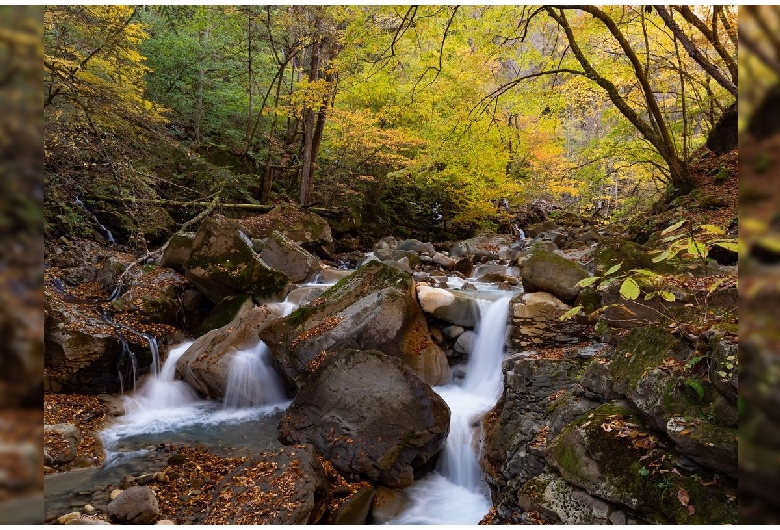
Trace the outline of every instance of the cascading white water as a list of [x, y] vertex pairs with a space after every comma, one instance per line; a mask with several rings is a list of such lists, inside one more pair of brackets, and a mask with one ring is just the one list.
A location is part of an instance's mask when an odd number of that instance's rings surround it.
[[228, 408], [242, 408], [273, 404], [286, 401], [286, 395], [283, 382], [272, 365], [272, 357], [265, 343], [260, 341], [255, 347], [235, 352], [230, 362], [227, 379], [225, 395], [223, 401], [224, 406]]
[[151, 375], [133, 396], [126, 396], [124, 400], [125, 412], [129, 415], [155, 410], [183, 407], [195, 402], [198, 398], [194, 390], [184, 381], [175, 379], [176, 362], [182, 356], [192, 343], [188, 342], [171, 349], [165, 362], [160, 371]]
[[[287, 400], [286, 392], [283, 381], [273, 365], [273, 360], [267, 345], [260, 340], [254, 347], [238, 351], [233, 354], [230, 360], [223, 403], [224, 408], [243, 408], [277, 404]], [[286, 301], [276, 304], [283, 318], [297, 308], [297, 304]]]
[[495, 404], [503, 389], [502, 370], [503, 353], [510, 296], [505, 296], [495, 301], [477, 300], [480, 316], [476, 330], [477, 338], [469, 358], [466, 376], [461, 386], [451, 385], [433, 388], [447, 403], [451, 411], [450, 431], [445, 448], [434, 472], [417, 482], [407, 490], [413, 502], [392, 524], [477, 524], [490, 508], [487, 486], [478, 462], [479, 449], [475, 443], [475, 422]]

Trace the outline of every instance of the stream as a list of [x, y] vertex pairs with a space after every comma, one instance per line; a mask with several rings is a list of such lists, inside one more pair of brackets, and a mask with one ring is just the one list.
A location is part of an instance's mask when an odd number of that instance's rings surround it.
[[[125, 413], [99, 435], [107, 453], [104, 466], [50, 475], [45, 478], [46, 517], [60, 515], [84, 504], [88, 492], [105, 491], [110, 485], [117, 486], [124, 476], [159, 471], [166, 466], [167, 453], [158, 449], [165, 444], [197, 446], [223, 456], [246, 456], [278, 448], [277, 426], [291, 400], [285, 395], [282, 379], [273, 367], [268, 347], [261, 341], [255, 346], [234, 354], [230, 369], [224, 402], [201, 399], [187, 383], [175, 378], [175, 363], [192, 343], [184, 343], [171, 348], [163, 365], [139, 382], [137, 391], [123, 396]], [[404, 490], [408, 505], [390, 524], [477, 524], [491, 508], [489, 492], [478, 462], [480, 437], [479, 418], [495, 404], [503, 389], [502, 362], [509, 302], [515, 291], [498, 291], [494, 285], [468, 280], [478, 288], [472, 292], [479, 313], [474, 346], [463, 381], [433, 388], [451, 408], [450, 434], [436, 469]], [[281, 304], [283, 314], [288, 314], [298, 306], [289, 300]], [[463, 280], [452, 277], [449, 288], [457, 289], [463, 285]], [[317, 284], [321, 289], [330, 285]]]

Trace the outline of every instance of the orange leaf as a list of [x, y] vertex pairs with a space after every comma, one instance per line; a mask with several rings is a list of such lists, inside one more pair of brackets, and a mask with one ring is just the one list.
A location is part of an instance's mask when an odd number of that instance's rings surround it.
[[689, 504], [690, 498], [688, 493], [686, 489], [682, 488], [681, 487], [678, 491], [678, 499], [683, 506], [688, 506]]
[[684, 429], [679, 433], [682, 435], [686, 435], [690, 433], [690, 430], [686, 429]]

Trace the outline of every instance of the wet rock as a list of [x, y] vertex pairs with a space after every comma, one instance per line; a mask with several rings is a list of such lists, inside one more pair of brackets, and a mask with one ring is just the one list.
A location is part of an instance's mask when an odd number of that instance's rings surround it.
[[443, 448], [449, 429], [450, 411], [445, 402], [406, 365], [399, 360], [376, 351], [345, 350], [325, 356], [320, 365], [306, 380], [279, 426], [279, 438], [284, 444], [310, 443], [343, 474], [359, 473], [388, 487], [405, 487], [412, 483], [415, 469], [424, 465]]
[[375, 492], [374, 488], [368, 485], [363, 485], [354, 494], [350, 494], [348, 498], [333, 512], [328, 516], [328, 524], [333, 525], [365, 525], [372, 506], [372, 502], [374, 498]]
[[108, 508], [108, 512], [112, 520], [122, 524], [150, 524], [157, 520], [160, 514], [160, 510], [157, 500], [153, 491], [147, 487], [143, 486], [133, 486], [125, 490], [109, 503]]
[[372, 503], [370, 515], [370, 524], [386, 524], [398, 516], [403, 510], [407, 503], [407, 498], [403, 491], [384, 487], [380, 485], [376, 488], [374, 497]]
[[469, 256], [473, 259], [500, 259], [499, 253], [502, 247], [510, 247], [514, 241], [513, 236], [490, 234], [485, 234], [473, 238], [455, 243], [449, 253], [450, 257], [457, 258], [465, 257]]
[[431, 258], [432, 262], [440, 266], [446, 270], [452, 270], [457, 263], [455, 259], [451, 258], [440, 253], [436, 252]]
[[395, 250], [402, 251], [410, 251], [415, 253], [419, 255], [425, 253], [432, 255], [435, 253], [435, 249], [431, 243], [424, 243], [416, 239], [408, 239], [403, 241], [398, 244]]
[[371, 261], [322, 295], [323, 303], [301, 307], [287, 316], [272, 323], [259, 332], [259, 336], [267, 345], [287, 378], [294, 382], [307, 369], [307, 365], [323, 351], [331, 352], [346, 348], [375, 349], [403, 360], [428, 384], [439, 384], [449, 380], [449, 367], [444, 353], [431, 339], [425, 317], [414, 296], [414, 282], [409, 274], [377, 261]]
[[285, 524], [294, 525], [317, 524], [324, 514], [328, 500], [328, 483], [326, 475], [311, 445], [292, 446], [270, 453], [263, 453], [241, 465], [229, 473], [215, 488], [204, 524], [259, 525], [274, 525]]
[[442, 334], [445, 339], [450, 340], [455, 339], [461, 335], [466, 330], [461, 326], [455, 325], [451, 325], [443, 328], [441, 331]]
[[463, 275], [463, 277], [467, 278], [472, 276], [474, 266], [471, 258], [467, 257], [461, 257], [454, 263], [453, 270]]
[[471, 354], [477, 337], [476, 333], [472, 331], [466, 331], [459, 335], [454, 345], [454, 350], [459, 353], [464, 354]]
[[523, 264], [521, 271], [523, 286], [527, 292], [543, 291], [552, 294], [564, 302], [574, 302], [581, 289], [576, 284], [581, 280], [589, 276], [587, 272], [578, 264], [549, 251], [537, 248], [533, 253]]
[[478, 311], [476, 298], [458, 292], [420, 284], [416, 288], [418, 300], [423, 311], [439, 319], [459, 326], [471, 328], [475, 327], [477, 318], [476, 317]]
[[222, 327], [232, 322], [251, 310], [255, 305], [251, 296], [247, 294], [239, 294], [223, 298], [217, 305], [213, 307], [201, 324], [194, 330], [194, 334], [199, 337], [211, 331]]
[[287, 291], [289, 280], [285, 274], [270, 267], [254, 252], [251, 242], [238, 223], [218, 215], [203, 221], [195, 237], [190, 255], [184, 265], [185, 276], [214, 303], [218, 303], [227, 296], [246, 292], [259, 299], [270, 299], [283, 298]]
[[231, 359], [237, 351], [255, 347], [259, 341], [258, 334], [261, 329], [282, 315], [280, 310], [272, 306], [259, 306], [249, 310], [234, 321], [218, 329], [213, 330], [198, 338], [177, 361], [176, 368], [177, 374], [201, 394], [218, 399], [224, 397]]

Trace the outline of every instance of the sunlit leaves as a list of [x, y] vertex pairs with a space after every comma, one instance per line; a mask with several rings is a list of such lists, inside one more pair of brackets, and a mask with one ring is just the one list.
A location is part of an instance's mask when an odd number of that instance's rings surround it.
[[621, 285], [619, 292], [622, 297], [628, 300], [635, 300], [640, 296], [641, 290], [638, 284], [634, 279], [629, 277], [625, 279]]

